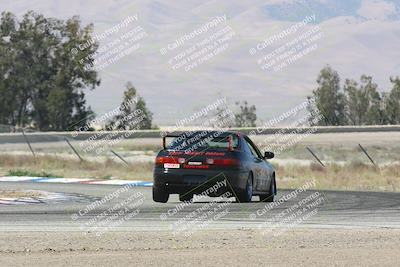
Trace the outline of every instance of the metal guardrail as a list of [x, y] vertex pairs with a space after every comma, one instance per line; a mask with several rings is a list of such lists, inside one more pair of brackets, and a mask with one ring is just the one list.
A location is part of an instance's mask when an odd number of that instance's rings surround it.
[[[66, 137], [70, 140], [88, 140], [98, 134], [97, 140], [109, 135], [113, 137], [109, 139], [115, 139], [123, 137], [127, 139], [142, 138], [161, 138], [163, 131], [161, 130], [139, 130], [135, 131], [107, 131], [77, 132], [25, 132], [26, 135], [31, 143], [46, 142], [64, 142]], [[383, 126], [318, 126], [312, 127], [290, 128], [281, 127], [271, 128], [264, 128], [260, 127], [256, 128], [231, 128], [226, 130], [233, 131], [238, 131], [247, 134], [266, 135], [280, 133], [289, 133], [301, 129], [302, 132], [312, 131], [313, 134], [328, 133], [339, 133], [362, 132], [400, 132], [400, 125], [387, 125]], [[22, 133], [0, 133], [0, 144], [5, 143], [25, 143], [26, 141]]]

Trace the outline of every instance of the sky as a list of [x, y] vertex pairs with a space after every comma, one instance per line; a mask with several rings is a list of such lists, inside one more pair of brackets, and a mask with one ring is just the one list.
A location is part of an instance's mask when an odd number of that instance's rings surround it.
[[362, 74], [372, 75], [382, 92], [391, 89], [389, 77], [400, 75], [400, 0], [272, 0], [268, 1], [250, 0], [209, 1], [205, 0], [170, 1], [94, 0], [16, 0], [12, 1], [0, 0], [0, 11], [10, 11], [20, 17], [29, 10], [60, 19], [67, 19], [78, 14], [84, 26], [93, 22], [95, 34], [99, 39], [101, 52], [97, 56], [96, 67], [100, 72], [101, 84], [95, 90], [87, 91], [88, 103], [98, 116], [118, 106], [121, 102], [125, 84], [130, 80], [154, 114], [154, 122], [159, 125], [169, 125], [213, 103], [220, 97], [225, 97], [230, 105], [245, 100], [257, 106], [257, 113], [260, 123], [281, 114], [302, 103], [316, 87], [316, 79], [320, 70], [328, 64], [339, 73], [343, 83], [346, 78], [359, 80]]

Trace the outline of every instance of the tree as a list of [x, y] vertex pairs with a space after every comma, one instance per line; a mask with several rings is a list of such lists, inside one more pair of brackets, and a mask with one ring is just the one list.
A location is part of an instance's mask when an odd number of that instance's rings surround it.
[[384, 112], [381, 108], [381, 103], [382, 99], [377, 89], [378, 88], [377, 84], [373, 83], [371, 76], [361, 75], [361, 83], [359, 84], [353, 80], [346, 80], [344, 87], [346, 98], [346, 108], [348, 115], [349, 120], [355, 125], [366, 125], [381, 124], [385, 122]]
[[211, 126], [215, 128], [231, 128], [235, 126], [236, 122], [236, 116], [232, 111], [227, 105], [221, 105], [216, 108], [216, 109], [213, 116]]
[[397, 78], [391, 78], [390, 80], [393, 85], [393, 86], [385, 101], [385, 112], [387, 116], [387, 119], [388, 123], [393, 124], [400, 124], [400, 77], [395, 77]]
[[377, 90], [378, 88], [377, 84], [372, 82], [372, 76], [361, 75], [361, 87], [359, 91], [364, 92], [367, 105], [367, 109], [366, 114], [362, 123], [368, 125], [382, 125], [385, 121], [384, 111], [382, 110], [381, 105], [382, 100], [380, 94]]
[[134, 87], [131, 82], [128, 82], [124, 94], [123, 100], [119, 108], [120, 113], [112, 118], [106, 126], [106, 130], [124, 130], [147, 129], [152, 129], [152, 112], [146, 107], [146, 103], [142, 97], [137, 95], [137, 91]]
[[[313, 92], [313, 96], [307, 98], [315, 101], [315, 106], [310, 105], [308, 108], [310, 115], [321, 113], [325, 116], [325, 121], [320, 125], [343, 125], [349, 122], [354, 125], [373, 125], [396, 124], [400, 124], [400, 78], [398, 77], [389, 79], [393, 85], [391, 92], [379, 92], [377, 84], [373, 82], [372, 76], [362, 75], [359, 83], [353, 80], [346, 79], [344, 86], [344, 95], [340, 90], [340, 80], [337, 73], [328, 66], [322, 69], [317, 81], [320, 86]], [[342, 114], [347, 114], [347, 121]]]
[[255, 127], [257, 118], [255, 105], [249, 106], [247, 102], [248, 101], [245, 101], [241, 103], [236, 101], [236, 105], [240, 108], [240, 112], [235, 114], [235, 117], [236, 127]]
[[[234, 127], [236, 122], [235, 119], [235, 115], [232, 110], [227, 103], [227, 101], [225, 97], [225, 102], [218, 105], [215, 110], [206, 116], [206, 119], [204, 123], [202, 123], [202, 126], [206, 127], [210, 127], [218, 129], [223, 128], [230, 128]], [[218, 93], [218, 99], [222, 99], [222, 95]]]
[[[76, 128], [86, 124], [86, 118], [93, 112], [86, 105], [84, 90], [87, 88], [94, 89], [100, 82], [96, 71], [84, 68], [79, 62], [81, 58], [86, 58], [90, 61], [98, 46], [91, 38], [94, 26], [90, 25], [82, 28], [78, 17], [74, 17], [66, 21], [50, 18], [46, 18], [42, 15], [30, 11], [23, 16], [22, 21], [18, 21], [13, 14], [3, 12], [1, 16], [0, 25], [1, 36], [0, 41], [0, 90], [1, 96], [0, 103], [8, 103], [6, 108], [0, 109], [0, 123], [16, 125], [22, 127], [26, 125], [32, 126], [40, 130], [68, 130], [72, 124]], [[79, 44], [92, 43], [83, 50], [78, 50]], [[71, 53], [71, 49], [76, 49], [77, 53]]]
[[0, 20], [0, 108], [0, 124], [11, 125], [16, 125], [17, 121], [18, 103], [17, 99], [21, 98], [20, 91], [15, 90], [13, 83], [13, 76], [10, 77], [11, 72], [13, 67], [13, 60], [15, 52], [11, 50], [10, 42], [11, 36], [15, 33], [16, 29], [15, 17], [11, 13], [7, 12], [2, 12]]
[[353, 125], [357, 125], [361, 124], [362, 119], [365, 114], [366, 108], [362, 103], [364, 103], [364, 101], [360, 101], [363, 96], [360, 93], [357, 82], [353, 80], [346, 79], [344, 87], [344, 89], [346, 96], [346, 109], [348, 116], [349, 119]]
[[317, 89], [312, 92], [312, 98], [315, 102], [315, 110], [309, 110], [312, 115], [318, 113], [318, 112], [323, 115], [323, 119], [319, 120], [319, 125], [343, 125], [347, 124], [347, 119], [345, 115], [345, 99], [344, 95], [341, 91], [340, 84], [340, 78], [337, 72], [333, 70], [330, 66], [325, 66], [321, 71], [318, 77], [317, 81], [318, 85]]

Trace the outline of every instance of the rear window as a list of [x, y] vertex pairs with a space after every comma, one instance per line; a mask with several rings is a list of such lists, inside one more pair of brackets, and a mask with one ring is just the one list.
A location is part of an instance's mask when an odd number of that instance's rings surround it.
[[191, 151], [214, 150], [214, 149], [221, 150], [227, 150], [229, 147], [229, 137], [233, 138], [232, 139], [232, 147], [237, 149], [238, 145], [238, 139], [237, 135], [233, 134], [227, 135], [226, 133], [216, 132], [198, 132], [194, 133], [185, 133], [173, 139], [172, 140], [167, 147], [167, 149], [181, 151]]

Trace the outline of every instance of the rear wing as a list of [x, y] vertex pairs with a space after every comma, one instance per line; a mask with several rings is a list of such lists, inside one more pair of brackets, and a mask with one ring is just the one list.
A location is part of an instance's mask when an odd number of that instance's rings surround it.
[[[169, 137], [178, 137], [182, 135], [182, 133], [178, 132], [174, 133], [167, 133], [164, 135], [163, 136], [162, 141], [163, 149], [166, 149], [166, 138]], [[229, 151], [233, 151], [234, 150], [233, 145], [233, 140], [232, 135], [229, 135], [228, 138], [228, 149]]]
[[163, 147], [163, 149], [166, 149], [166, 138], [169, 137], [178, 137], [182, 134], [180, 133], [165, 133], [167, 134], [163, 135], [162, 141]]

